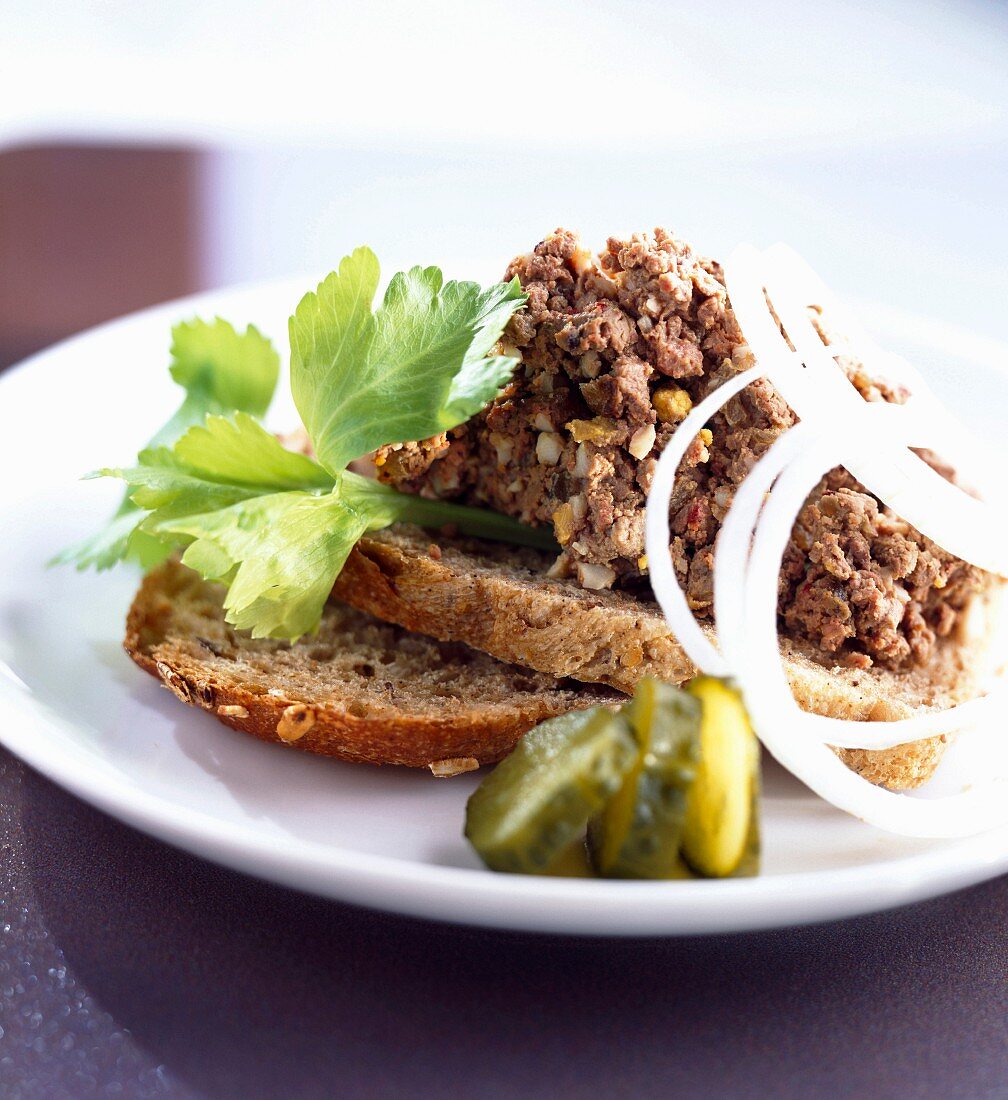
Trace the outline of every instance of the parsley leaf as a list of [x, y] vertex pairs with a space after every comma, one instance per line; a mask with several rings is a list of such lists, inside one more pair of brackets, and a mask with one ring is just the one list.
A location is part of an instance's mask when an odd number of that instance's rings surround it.
[[517, 280], [483, 289], [471, 282], [445, 282], [438, 267], [416, 268], [394, 275], [377, 311], [371, 312], [379, 277], [379, 264], [371, 249], [358, 248], [312, 292], [303, 298], [290, 321], [291, 385], [295, 402], [322, 464], [333, 473], [343, 470], [350, 461], [385, 444], [428, 438], [459, 424], [489, 403], [510, 375], [517, 361], [514, 357], [489, 355], [512, 314], [526, 300]]
[[159, 531], [192, 539], [181, 560], [209, 580], [226, 580], [229, 586], [224, 603], [227, 621], [238, 628], [250, 630], [253, 637], [275, 637], [293, 640], [317, 628], [326, 599], [350, 551], [369, 526], [368, 520], [335, 494], [314, 495], [297, 490], [254, 497], [215, 511], [161, 522]]
[[541, 546], [553, 544], [549, 536], [501, 514], [408, 495], [348, 471], [334, 479], [314, 459], [287, 450], [253, 418], [238, 413], [230, 418], [210, 416], [204, 425], [192, 428], [171, 448], [153, 448], [141, 453], [135, 468], [99, 472], [126, 480], [133, 503], [147, 510], [140, 530], [156, 539], [186, 549], [181, 560], [207, 579], [229, 583], [225, 604], [227, 621], [258, 636], [294, 639], [317, 628], [326, 599], [353, 546], [363, 534], [403, 521], [434, 528], [451, 522], [470, 535]]
[[[210, 323], [197, 319], [176, 325], [172, 330], [170, 375], [186, 392], [180, 407], [152, 438], [147, 448], [170, 446], [192, 426], [201, 422], [210, 413], [227, 413], [238, 410], [262, 416], [271, 402], [279, 371], [279, 358], [269, 339], [251, 325], [241, 334], [230, 323], [218, 317]], [[104, 528], [58, 554], [52, 564], [75, 564], [79, 570], [92, 567], [102, 571], [127, 558], [138, 561], [145, 570], [165, 559], [172, 548], [138, 528], [143, 517], [127, 496]]]
[[367, 524], [333, 493], [334, 479], [311, 458], [287, 450], [253, 418], [240, 412], [231, 418], [208, 416], [204, 424], [192, 428], [172, 446], [145, 449], [132, 469], [100, 471], [126, 480], [134, 504], [150, 511], [140, 525], [143, 532], [171, 546], [188, 546], [181, 560], [207, 579], [230, 581], [226, 605], [229, 621], [260, 636], [294, 637], [313, 629], [340, 567]]
[[244, 411], [256, 416], [263, 416], [271, 403], [278, 376], [279, 357], [270, 340], [251, 324], [241, 334], [228, 322], [217, 316], [211, 323], [196, 319], [176, 325], [172, 331], [170, 374], [189, 396], [200, 394], [207, 405], [217, 406], [204, 411]]
[[259, 492], [270, 490], [297, 489], [331, 490], [335, 481], [315, 460], [305, 455], [287, 450], [276, 437], [248, 414], [239, 412], [232, 417], [208, 416], [204, 424], [190, 429], [174, 446], [171, 453], [181, 466], [212, 481], [247, 486]]
[[515, 367], [515, 358], [491, 354], [508, 320], [526, 299], [516, 281], [482, 290], [472, 282], [445, 282], [439, 269], [417, 267], [393, 277], [378, 311], [371, 311], [380, 276], [375, 254], [361, 247], [300, 303], [291, 322], [291, 389], [319, 460], [288, 450], [255, 419], [269, 406], [278, 367], [272, 347], [252, 328], [241, 336], [223, 321], [179, 325], [173, 332], [171, 376], [187, 390], [182, 406], [128, 469], [104, 469], [94, 476], [116, 476], [127, 482], [127, 500], [108, 528], [68, 558], [105, 566], [133, 552], [154, 563], [173, 549], [183, 550], [182, 561], [207, 579], [226, 583], [226, 621], [259, 637], [294, 639], [317, 628], [328, 595], [352, 548], [364, 533], [404, 521], [437, 528], [448, 523], [473, 536], [554, 548], [552, 537], [498, 513], [400, 493], [345, 469], [351, 460], [386, 443], [424, 438], [455, 426], [489, 403]]
[[[150, 448], [140, 453], [137, 465], [129, 469], [103, 469], [96, 476], [116, 476], [127, 482], [132, 503], [148, 511], [171, 507], [172, 516], [206, 510], [269, 493], [296, 490], [331, 492], [336, 481], [312, 458], [285, 449], [278, 439], [247, 414], [239, 413], [230, 418], [209, 415], [203, 424], [192, 428], [172, 447]], [[156, 524], [144, 521], [142, 530], [157, 534]]]

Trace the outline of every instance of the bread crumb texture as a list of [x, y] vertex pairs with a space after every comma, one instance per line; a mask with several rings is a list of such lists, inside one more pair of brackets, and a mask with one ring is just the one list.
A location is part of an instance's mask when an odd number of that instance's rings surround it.
[[203, 582], [195, 573], [172, 560], [146, 576], [129, 613], [124, 647], [135, 662], [162, 682], [183, 703], [211, 711], [221, 722], [265, 740], [350, 761], [398, 764], [461, 771], [502, 758], [529, 728], [556, 714], [615, 701], [620, 695], [605, 687], [563, 682], [552, 676], [500, 661], [457, 641], [436, 641], [333, 601], [326, 607], [318, 633], [294, 643], [247, 637], [224, 622], [221, 587]]

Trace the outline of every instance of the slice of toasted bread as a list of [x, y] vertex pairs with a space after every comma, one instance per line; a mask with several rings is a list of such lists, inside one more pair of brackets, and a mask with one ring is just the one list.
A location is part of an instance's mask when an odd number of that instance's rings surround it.
[[[606, 684], [629, 693], [640, 676], [649, 674], [677, 684], [696, 672], [655, 603], [614, 591], [587, 591], [573, 582], [546, 576], [551, 557], [541, 552], [466, 539], [446, 539], [405, 525], [363, 538], [351, 555], [333, 591], [337, 597], [383, 619], [440, 639], [462, 641], [495, 657], [554, 676]], [[782, 641], [782, 655], [794, 695], [805, 710], [834, 717], [862, 720], [890, 720], [933, 709], [941, 710], [975, 694], [981, 670], [978, 641], [959, 636], [943, 640], [928, 667], [905, 672], [874, 668], [867, 671], [826, 666], [793, 642]], [[868, 779], [894, 789], [914, 787], [930, 778], [950, 738], [944, 734], [883, 751], [842, 750], [842, 759]], [[990, 632], [976, 629], [979, 639]]]
[[367, 614], [334, 602], [327, 605], [318, 634], [293, 644], [249, 638], [232, 630], [223, 620], [222, 587], [208, 584], [178, 562], [169, 562], [147, 575], [129, 612], [124, 647], [135, 662], [170, 688], [183, 702], [210, 710], [221, 722], [263, 739], [346, 760], [431, 767], [439, 775], [502, 759], [527, 729], [559, 713], [619, 700], [615, 691], [592, 686], [563, 684], [548, 675], [506, 664], [457, 642], [438, 642], [377, 620]]

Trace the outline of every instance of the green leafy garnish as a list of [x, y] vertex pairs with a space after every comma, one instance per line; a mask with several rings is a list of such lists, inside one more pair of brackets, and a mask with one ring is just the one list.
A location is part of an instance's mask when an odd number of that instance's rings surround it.
[[[239, 334], [232, 325], [220, 318], [208, 323], [198, 319], [177, 325], [172, 331], [170, 372], [173, 379], [187, 391], [187, 401], [204, 404], [205, 411], [239, 410], [258, 416], [265, 414], [272, 400], [278, 376], [279, 357], [270, 340], [252, 326]], [[167, 443], [172, 441], [159, 437], [156, 443]]]
[[444, 281], [439, 268], [416, 268], [394, 276], [377, 311], [371, 310], [380, 277], [377, 259], [369, 249], [359, 248], [299, 304], [290, 322], [292, 392], [318, 459], [288, 450], [254, 418], [264, 413], [276, 378], [258, 349], [239, 336], [196, 323], [174, 330], [172, 375], [188, 392], [183, 406], [130, 468], [98, 471], [126, 480], [129, 512], [117, 518], [87, 551], [69, 554], [81, 564], [99, 564], [92, 551], [102, 537], [100, 564], [110, 564], [129, 554], [131, 545], [142, 539], [162, 553], [182, 549], [182, 561], [207, 579], [228, 584], [224, 604], [227, 622], [252, 634], [293, 640], [317, 628], [326, 599], [353, 546], [363, 534], [403, 521], [436, 528], [450, 523], [469, 535], [552, 548], [552, 538], [497, 513], [401, 493], [346, 469], [352, 460], [385, 445], [427, 438], [454, 427], [490, 402], [509, 376], [517, 360], [492, 353], [510, 317], [526, 300], [516, 281], [482, 290], [474, 283]]
[[295, 402], [321, 462], [330, 470], [341, 470], [353, 459], [388, 443], [423, 439], [458, 425], [488, 404], [512, 373], [517, 359], [489, 354], [511, 316], [526, 299], [517, 280], [482, 290], [474, 282], [444, 282], [440, 269], [415, 267], [394, 276], [377, 311], [371, 309], [379, 279], [379, 264], [371, 249], [358, 248], [313, 292], [304, 296], [290, 322], [291, 384]]
[[[181, 405], [149, 442], [148, 449], [171, 446], [192, 426], [201, 423], [208, 414], [241, 411], [260, 416], [269, 408], [278, 377], [279, 358], [271, 342], [252, 325], [241, 334], [220, 317], [209, 323], [196, 319], [176, 325], [172, 330], [170, 375], [186, 392]], [[138, 529], [143, 517], [127, 493], [111, 521], [101, 530], [57, 555], [54, 564], [76, 564], [78, 568], [107, 569], [126, 558], [137, 561], [146, 570], [169, 556], [173, 547]]]

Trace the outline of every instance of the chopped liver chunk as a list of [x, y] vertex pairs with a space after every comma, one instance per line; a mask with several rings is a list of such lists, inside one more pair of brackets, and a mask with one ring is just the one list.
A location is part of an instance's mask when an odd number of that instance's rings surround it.
[[[511, 321], [504, 340], [523, 358], [511, 382], [488, 408], [465, 425], [430, 440], [384, 448], [376, 455], [379, 477], [408, 491], [485, 505], [532, 524], [551, 526], [564, 550], [556, 567], [588, 586], [645, 587], [644, 522], [646, 500], [657, 457], [691, 407], [753, 361], [730, 308], [720, 267], [660, 227], [650, 234], [610, 240], [594, 260], [572, 232], [559, 229], [509, 265], [506, 278], [518, 277], [528, 296], [528, 306]], [[895, 669], [926, 662], [937, 637], [948, 634], [981, 581], [978, 570], [947, 554], [891, 513], [841, 468], [823, 478], [797, 519], [780, 575], [780, 629], [816, 645], [827, 659], [866, 668], [876, 662]], [[698, 619], [711, 616], [713, 544], [738, 486], [761, 455], [795, 422], [795, 415], [770, 383], [761, 379], [730, 400], [685, 452], [671, 503], [672, 556], [680, 582]], [[841, 352], [836, 359], [865, 400], [905, 401], [907, 393], [867, 374], [861, 362]], [[810, 317], [825, 343], [834, 342], [818, 307], [810, 304]]]

